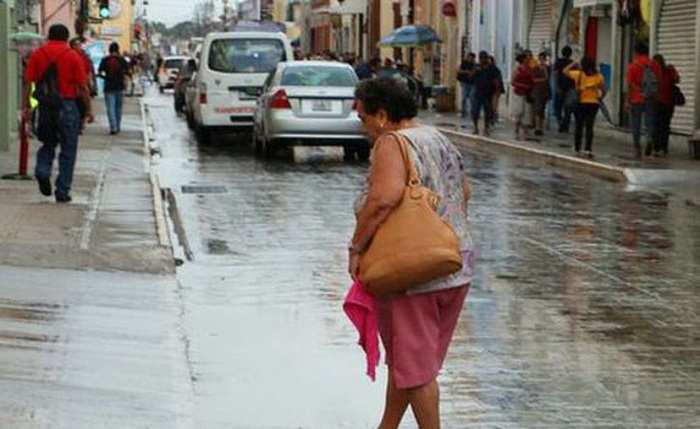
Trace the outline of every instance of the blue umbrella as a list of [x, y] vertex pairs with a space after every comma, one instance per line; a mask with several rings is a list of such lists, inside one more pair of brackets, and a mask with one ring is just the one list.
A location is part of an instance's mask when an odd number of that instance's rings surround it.
[[396, 29], [389, 35], [381, 39], [378, 43], [380, 46], [397, 47], [413, 47], [427, 45], [436, 42], [441, 44], [442, 41], [431, 27], [426, 25], [408, 25]]

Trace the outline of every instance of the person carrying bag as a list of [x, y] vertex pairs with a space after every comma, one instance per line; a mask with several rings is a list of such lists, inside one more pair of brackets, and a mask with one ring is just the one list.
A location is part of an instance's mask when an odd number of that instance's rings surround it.
[[573, 62], [564, 69], [564, 73], [576, 83], [577, 103], [574, 112], [576, 123], [574, 143], [575, 155], [580, 155], [582, 141], [585, 128], [585, 151], [584, 153], [587, 158], [593, 158], [592, 146], [594, 134], [595, 119], [600, 108], [600, 104], [605, 95], [605, 80], [601, 73], [597, 71], [595, 63], [591, 58], [584, 58], [579, 66], [578, 62]]
[[[467, 203], [472, 191], [465, 177], [463, 157], [446, 136], [433, 127], [418, 125], [414, 120], [418, 109], [408, 89], [392, 79], [374, 79], [361, 82], [356, 89], [357, 112], [373, 148], [366, 188], [355, 203], [356, 226], [348, 251], [348, 268], [350, 275], [374, 295], [378, 330], [386, 352], [386, 361], [389, 371], [385, 409], [380, 427], [397, 429], [409, 405], [413, 410], [419, 427], [439, 427], [439, 390], [437, 378], [443, 363], [473, 276], [474, 256], [467, 218]], [[425, 232], [430, 232], [437, 237], [425, 237]]]

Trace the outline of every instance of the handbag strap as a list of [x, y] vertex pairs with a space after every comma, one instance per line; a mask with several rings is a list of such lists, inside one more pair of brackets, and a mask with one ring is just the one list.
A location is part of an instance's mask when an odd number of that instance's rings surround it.
[[408, 182], [408, 186], [420, 186], [421, 182], [417, 171], [411, 155], [409, 149], [410, 142], [408, 140], [403, 134], [394, 131], [395, 132], [388, 133], [396, 138], [403, 157], [404, 163], [406, 167]]

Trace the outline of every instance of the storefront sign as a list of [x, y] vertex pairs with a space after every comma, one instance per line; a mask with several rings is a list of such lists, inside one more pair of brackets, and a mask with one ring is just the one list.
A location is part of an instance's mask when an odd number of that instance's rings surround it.
[[453, 2], [447, 2], [443, 4], [442, 11], [445, 16], [450, 17], [455, 17], [456, 15], [456, 8]]
[[118, 26], [113, 26], [103, 25], [100, 30], [100, 34], [103, 36], [121, 36], [124, 32], [123, 28]]

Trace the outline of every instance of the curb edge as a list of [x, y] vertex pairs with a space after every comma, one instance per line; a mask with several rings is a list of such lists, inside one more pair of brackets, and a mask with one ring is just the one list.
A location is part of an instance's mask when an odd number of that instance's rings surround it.
[[606, 180], [616, 182], [627, 182], [631, 181], [630, 172], [625, 168], [611, 166], [597, 162], [573, 157], [539, 149], [527, 147], [483, 136], [467, 134], [442, 127], [437, 127], [440, 131], [449, 136], [458, 139], [457, 143], [463, 145], [471, 143], [487, 146], [493, 148], [495, 147], [509, 151], [513, 153], [525, 154], [546, 160], [547, 164], [557, 167], [569, 169], [588, 174]]
[[[164, 209], [163, 198], [161, 193], [159, 181], [157, 176], [149, 165], [149, 180], [151, 188], [153, 207], [152, 207], [155, 220], [158, 239], [160, 245], [172, 249], [172, 243], [168, 232], [167, 223], [165, 218]], [[142, 98], [140, 104], [142, 124], [142, 132], [144, 148], [144, 153], [148, 159], [150, 155], [150, 146], [148, 132], [148, 126], [146, 118], [146, 107]]]

